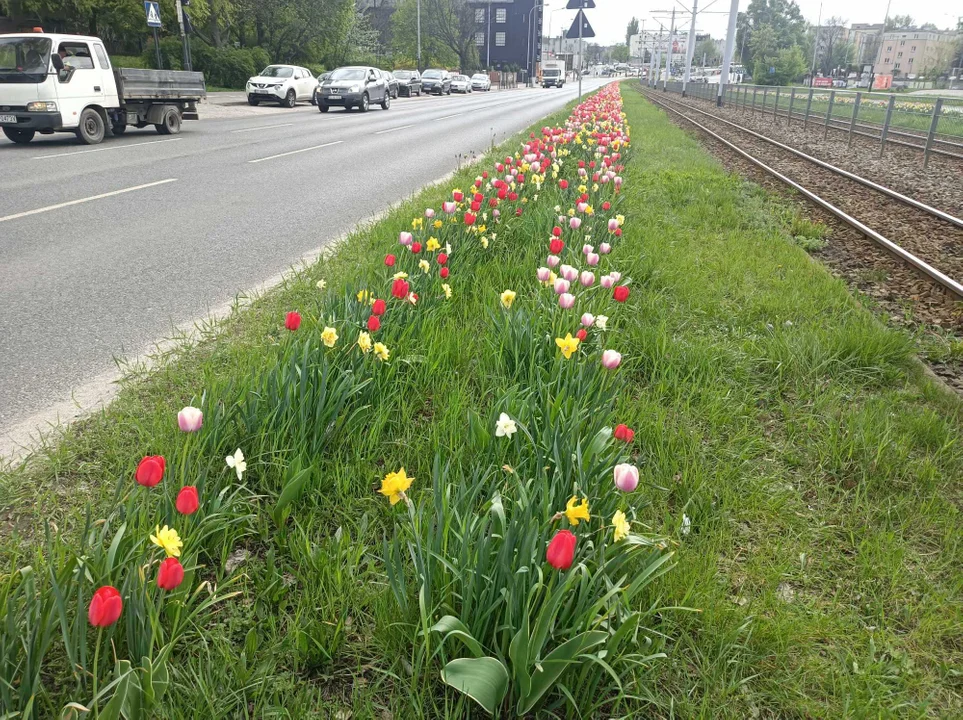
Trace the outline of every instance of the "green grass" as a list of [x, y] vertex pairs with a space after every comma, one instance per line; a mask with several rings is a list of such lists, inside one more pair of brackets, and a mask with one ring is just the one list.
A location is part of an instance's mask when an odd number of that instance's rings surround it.
[[[882, 326], [798, 246], [819, 241], [821, 232], [752, 185], [732, 176], [637, 94], [626, 89], [626, 108], [634, 133], [634, 153], [625, 174], [626, 236], [617, 252], [621, 271], [634, 279], [632, 296], [613, 326], [630, 381], [619, 396], [615, 415], [637, 430], [635, 449], [647, 503], [639, 517], [676, 547], [676, 566], [649, 591], [645, 603], [689, 608], [661, 612], [655, 644], [669, 655], [641, 672], [630, 717], [960, 717], [963, 632], [960, 495], [962, 406], [923, 379], [906, 336]], [[469, 415], [487, 416], [515, 383], [492, 359], [488, 315], [503, 288], [530, 289], [543, 241], [508, 234], [469, 280], [460, 278], [453, 302], [426, 317], [407, 339], [399, 339], [390, 378], [396, 392], [369, 399], [379, 410], [361, 427], [348, 427], [317, 460], [322, 470], [280, 531], [268, 516], [270, 498], [284, 477], [283, 448], [249, 453], [250, 475], [264, 498], [242, 548], [248, 553], [235, 587], [244, 593], [194, 630], [172, 664], [173, 689], [161, 717], [346, 717], [366, 718], [469, 717], [468, 707], [427, 674], [413, 675], [408, 635], [387, 587], [381, 555], [392, 514], [372, 488], [388, 466], [405, 465], [427, 487], [436, 450], [455, 464], [472, 459], [466, 437]], [[423, 206], [438, 206], [446, 188], [430, 189], [371, 228], [361, 229], [321, 263], [300, 273], [154, 373], [129, 380], [110, 409], [76, 425], [37, 458], [0, 476], [7, 528], [2, 545], [8, 569], [44, 560], [37, 552], [39, 522], [50, 518], [67, 544], [77, 535], [86, 501], [103, 513], [118, 479], [129, 478], [142, 454], [171, 450], [179, 441], [172, 415], [201, 392], [259, 374], [279, 357], [287, 339], [278, 319], [292, 307], [309, 313], [318, 307], [317, 279], [354, 289], [377, 276], [382, 255]], [[231, 437], [211, 448], [210, 468], [221, 468]], [[469, 168], [447, 186], [467, 187], [477, 171]], [[682, 533], [683, 515], [691, 519], [691, 532]], [[185, 474], [215, 472], [200, 465]]]

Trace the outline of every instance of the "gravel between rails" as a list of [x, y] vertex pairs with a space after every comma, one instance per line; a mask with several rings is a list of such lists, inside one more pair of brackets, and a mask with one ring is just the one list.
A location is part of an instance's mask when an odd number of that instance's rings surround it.
[[963, 217], [963, 161], [935, 155], [931, 157], [928, 168], [924, 169], [922, 152], [888, 144], [883, 156], [879, 157], [879, 142], [856, 136], [850, 148], [845, 134], [831, 130], [825, 139], [823, 127], [812, 120], [805, 130], [801, 120], [795, 120], [787, 127], [786, 117], [774, 119], [771, 114], [765, 116], [733, 107], [720, 108], [699, 99], [689, 98], [682, 99], [679, 95], [659, 93], [659, 97], [685, 104], [744, 126], [826, 162], [864, 177], [958, 217]]

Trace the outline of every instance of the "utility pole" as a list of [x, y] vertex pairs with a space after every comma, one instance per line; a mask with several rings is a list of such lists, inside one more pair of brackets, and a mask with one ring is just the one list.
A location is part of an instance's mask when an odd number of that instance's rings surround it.
[[730, 8], [725, 48], [717, 98], [717, 105], [721, 107], [725, 89], [729, 82], [729, 73], [734, 47], [736, 31], [736, 26], [739, 4], [739, 0], [732, 0]]
[[821, 20], [822, 2], [820, 5], [814, 40], [814, 47], [810, 78], [810, 87], [813, 87], [813, 82], [815, 75], [816, 62], [818, 47], [819, 35], [821, 24]]
[[491, 68], [491, 61], [490, 57], [491, 41], [491, 0], [489, 0], [488, 7], [488, 13], [487, 17], [488, 23], [488, 27], [486, 35], [487, 46], [486, 51], [487, 56], [486, 61], [487, 67], [490, 72]]
[[675, 19], [676, 11], [673, 7], [669, 39], [667, 50], [666, 77], [663, 86], [664, 92], [667, 88], [667, 82], [671, 75], [671, 70], [672, 54], [674, 49], [675, 37]]
[[422, 51], [421, 28], [421, 0], [417, 0], [417, 61], [419, 73], [423, 71], [422, 62]]
[[182, 41], [183, 65], [183, 69], [190, 71], [191, 67], [190, 55], [187, 43], [187, 37], [185, 29], [184, 16], [184, 12], [182, 4], [182, 0], [176, 0], [176, 8], [177, 18], [179, 25], [179, 29]]
[[884, 22], [879, 35], [879, 43], [876, 56], [873, 59], [870, 72], [870, 79], [868, 88], [868, 92], [872, 92], [875, 79], [875, 71], [876, 59], [882, 55], [883, 42], [891, 4], [891, 0], [888, 0], [884, 18]]
[[687, 86], [690, 80], [692, 59], [694, 54], [695, 44], [696, 18], [698, 10], [698, 0], [693, 0], [692, 18], [691, 19], [687, 46], [686, 61], [682, 94], [685, 98]]

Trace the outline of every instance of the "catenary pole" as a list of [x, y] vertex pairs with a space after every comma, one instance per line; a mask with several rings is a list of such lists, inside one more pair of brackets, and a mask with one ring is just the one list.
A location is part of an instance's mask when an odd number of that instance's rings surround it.
[[732, 0], [730, 8], [724, 56], [717, 97], [717, 105], [721, 107], [724, 94], [729, 81], [729, 73], [735, 42], [737, 15], [738, 17], [739, 0]]
[[686, 62], [683, 83], [683, 96], [685, 96], [687, 87], [691, 76], [691, 66], [694, 54], [695, 45], [696, 18], [698, 10], [698, 0], [693, 0], [692, 18], [691, 18], [686, 56]]
[[822, 3], [820, 3], [815, 35], [814, 40], [814, 46], [810, 77], [810, 87], [813, 87], [813, 81], [815, 76], [815, 72], [819, 40], [819, 36], [821, 25], [821, 19]]
[[667, 60], [666, 65], [666, 75], [663, 86], [664, 92], [667, 88], [667, 83], [671, 73], [671, 68], [672, 56], [675, 40], [675, 19], [676, 11], [673, 7], [670, 29], [670, 33], [668, 43], [666, 56]]

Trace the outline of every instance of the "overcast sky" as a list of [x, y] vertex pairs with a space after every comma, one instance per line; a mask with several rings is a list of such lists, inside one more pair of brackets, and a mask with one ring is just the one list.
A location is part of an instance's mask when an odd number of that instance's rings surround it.
[[[595, 0], [596, 8], [585, 12], [597, 35], [595, 41], [605, 45], [624, 41], [626, 26], [633, 16], [643, 20], [645, 30], [658, 29], [656, 18], [668, 27], [670, 23], [669, 15], [673, 6], [682, 11], [683, 3], [691, 8], [692, 0]], [[841, 17], [849, 24], [855, 22], [875, 23], [884, 20], [886, 0], [796, 0], [805, 18], [814, 25], [818, 20], [821, 3], [823, 20], [832, 14]], [[963, 0], [891, 0], [890, 16], [910, 14], [918, 25], [929, 21], [941, 28], [954, 28], [958, 17], [963, 15]], [[697, 21], [697, 32], [710, 32], [713, 37], [725, 37], [730, 0], [699, 0], [700, 12]], [[550, 20], [552, 35], [557, 37], [563, 28], [570, 27], [574, 19], [575, 11], [564, 10], [568, 0], [546, 0], [545, 31], [548, 35]], [[677, 14], [677, 22], [688, 26], [690, 16]], [[739, 7], [743, 12], [748, 6], [749, 0], [740, 0]], [[702, 7], [706, 7], [706, 14], [701, 13]]]

